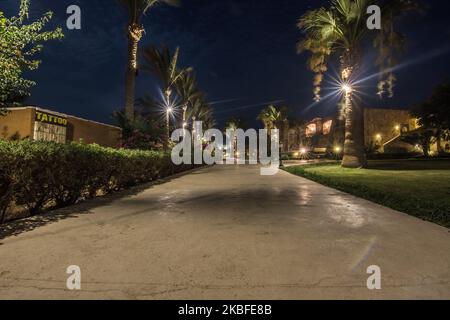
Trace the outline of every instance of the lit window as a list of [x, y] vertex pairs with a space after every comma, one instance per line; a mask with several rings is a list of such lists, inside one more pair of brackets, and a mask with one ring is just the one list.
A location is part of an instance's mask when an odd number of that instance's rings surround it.
[[330, 120], [326, 122], [323, 125], [323, 134], [326, 135], [330, 134], [331, 132], [331, 130], [333, 122], [334, 121]]
[[311, 136], [315, 135], [317, 131], [317, 128], [316, 124], [309, 124], [306, 128], [306, 135], [310, 137]]

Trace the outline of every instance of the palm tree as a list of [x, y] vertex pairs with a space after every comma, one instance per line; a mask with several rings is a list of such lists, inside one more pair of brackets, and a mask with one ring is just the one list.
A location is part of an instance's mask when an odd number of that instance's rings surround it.
[[198, 89], [196, 80], [194, 74], [191, 72], [186, 72], [180, 77], [176, 83], [176, 89], [179, 97], [181, 98], [182, 102], [183, 115], [182, 118], [182, 129], [186, 128], [187, 124], [187, 117], [186, 119], [188, 109], [192, 107], [192, 103], [195, 98], [199, 97], [202, 93]]
[[131, 120], [134, 116], [134, 102], [135, 80], [137, 72], [137, 58], [138, 44], [145, 30], [141, 22], [142, 16], [150, 9], [159, 3], [163, 3], [171, 5], [178, 5], [178, 0], [119, 0], [127, 9], [129, 14], [129, 18], [127, 30], [128, 42], [128, 61], [126, 75], [126, 84], [125, 88], [126, 94], [126, 101], [125, 105], [127, 118]]
[[285, 120], [286, 112], [285, 108], [279, 109], [273, 105], [269, 105], [268, 107], [262, 110], [257, 119], [263, 122], [264, 127], [268, 132], [269, 136], [273, 135], [272, 134], [272, 130], [281, 128], [280, 123]]
[[169, 48], [165, 45], [163, 45], [160, 51], [156, 46], [150, 46], [144, 50], [143, 55], [144, 61], [143, 70], [151, 73], [161, 81], [163, 86], [163, 90], [167, 100], [168, 105], [170, 105], [170, 99], [173, 88], [178, 81], [187, 73], [191, 72], [193, 68], [178, 69], [178, 61], [180, 49], [177, 47], [174, 54], [172, 55]]
[[246, 129], [246, 125], [244, 120], [240, 118], [234, 117], [232, 117], [226, 121], [226, 129], [234, 130], [241, 129]]
[[[374, 45], [378, 52], [378, 58], [376, 63], [381, 69], [378, 95], [382, 96], [386, 88], [392, 97], [395, 77], [391, 70], [396, 64], [403, 48], [404, 36], [395, 30], [394, 25], [400, 16], [410, 10], [417, 9], [417, 3], [413, 0], [332, 0], [329, 6], [310, 11], [303, 15], [298, 24], [299, 28], [304, 31], [304, 37], [298, 44], [298, 52], [308, 51], [312, 53], [309, 62], [309, 68], [316, 74], [314, 82], [315, 88], [314, 92], [316, 101], [320, 100], [321, 85], [324, 75], [328, 69], [328, 62], [334, 55], [339, 59], [340, 67], [340, 74], [343, 91], [345, 123], [345, 137], [344, 156], [342, 166], [350, 168], [366, 167], [364, 148], [363, 119], [363, 112], [359, 106], [354, 103], [353, 98], [354, 91], [351, 85], [353, 79], [361, 64], [363, 55], [363, 44], [368, 40], [372, 40]], [[368, 5], [377, 5], [381, 8], [382, 16], [382, 30], [369, 30], [366, 23], [367, 19], [367, 9]]]
[[202, 118], [203, 124], [204, 129], [207, 130], [215, 128], [217, 124], [214, 118], [213, 113], [213, 109], [209, 106], [207, 106], [207, 109], [206, 109]]
[[170, 138], [170, 114], [173, 110], [173, 107], [171, 103], [171, 97], [173, 88], [178, 81], [187, 73], [191, 72], [193, 68], [178, 69], [179, 48], [176, 49], [174, 55], [172, 56], [168, 47], [163, 45], [160, 51], [156, 46], [151, 46], [145, 49], [143, 53], [144, 61], [143, 70], [151, 73], [159, 79], [163, 86], [163, 90], [165, 97], [165, 101], [167, 109], [166, 113], [167, 128], [166, 147], [168, 146]]

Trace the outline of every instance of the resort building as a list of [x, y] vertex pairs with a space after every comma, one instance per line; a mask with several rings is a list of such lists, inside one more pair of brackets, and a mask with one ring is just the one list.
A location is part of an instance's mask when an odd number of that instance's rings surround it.
[[[364, 108], [364, 138], [366, 148], [371, 149], [379, 153], [400, 153], [419, 152], [420, 148], [402, 141], [401, 136], [420, 128], [419, 127], [417, 120], [410, 115], [409, 111], [402, 110], [388, 109]], [[297, 128], [285, 128], [284, 152], [297, 152], [304, 149], [316, 154], [325, 154], [331, 152], [341, 151], [344, 145], [345, 123], [339, 116], [335, 115], [327, 118], [316, 118], [312, 120], [305, 125]], [[437, 151], [437, 146], [435, 143], [430, 150]]]
[[18, 108], [10, 108], [5, 116], [0, 116], [0, 138], [5, 139], [28, 139], [47, 141], [53, 141], [61, 143], [72, 142], [79, 142], [89, 144], [97, 144], [107, 147], [119, 147], [122, 134], [121, 128], [56, 112], [36, 107], [20, 107]]

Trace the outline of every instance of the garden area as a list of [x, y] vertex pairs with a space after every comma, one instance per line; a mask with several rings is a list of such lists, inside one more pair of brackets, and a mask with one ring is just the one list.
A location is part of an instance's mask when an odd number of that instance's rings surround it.
[[354, 195], [431, 222], [439, 224], [446, 227], [450, 227], [450, 160], [421, 160], [415, 159], [413, 160], [387, 160], [369, 161], [369, 168], [356, 170], [343, 168], [337, 163], [329, 163], [290, 167], [285, 169], [286, 171], [306, 178], [322, 184]]

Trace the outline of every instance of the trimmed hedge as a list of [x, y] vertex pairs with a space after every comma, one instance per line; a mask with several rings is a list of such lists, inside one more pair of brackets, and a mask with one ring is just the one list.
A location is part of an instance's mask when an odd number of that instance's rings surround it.
[[188, 165], [177, 166], [172, 163], [169, 153], [149, 151], [104, 148], [97, 145], [86, 145], [74, 143], [68, 144], [61, 144], [50, 142], [40, 142], [27, 140], [19, 141], [10, 141], [0, 140], [0, 223], [4, 221], [6, 213], [11, 206], [17, 206], [26, 208], [30, 215], [35, 215], [45, 209], [65, 206], [73, 204], [80, 200], [94, 197], [100, 193], [104, 194], [139, 184], [156, 180], [192, 168]]

